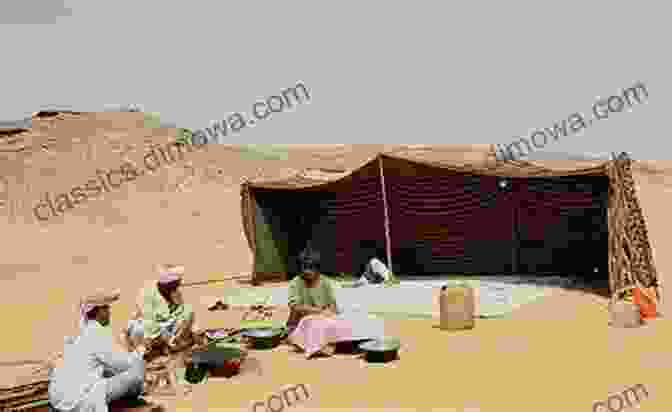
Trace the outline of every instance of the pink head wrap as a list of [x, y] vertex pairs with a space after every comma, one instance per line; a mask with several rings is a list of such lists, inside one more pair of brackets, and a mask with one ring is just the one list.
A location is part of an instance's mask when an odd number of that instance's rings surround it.
[[88, 313], [97, 307], [108, 305], [118, 300], [120, 296], [120, 292], [116, 290], [110, 293], [106, 293], [100, 290], [95, 293], [82, 299], [79, 306], [80, 323], [80, 327], [86, 326]]
[[163, 268], [160, 272], [160, 276], [158, 284], [163, 286], [171, 284], [176, 283], [182, 280], [182, 276], [184, 272], [184, 268], [180, 266], [176, 267]]
[[87, 322], [87, 316], [89, 312], [90, 312], [98, 306], [94, 304], [88, 304], [84, 303], [80, 305], [80, 328], [83, 328], [82, 329], [86, 326]]
[[85, 303], [80, 305], [80, 313], [83, 319], [86, 319], [86, 317], [88, 314], [90, 312], [98, 306], [94, 304], [87, 304]]

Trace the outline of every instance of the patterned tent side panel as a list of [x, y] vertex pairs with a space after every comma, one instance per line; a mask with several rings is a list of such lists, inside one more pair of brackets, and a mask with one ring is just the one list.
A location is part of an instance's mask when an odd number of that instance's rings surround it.
[[656, 287], [658, 283], [658, 278], [652, 255], [652, 250], [642, 210], [637, 196], [635, 183], [632, 172], [632, 160], [625, 154], [621, 154], [608, 168], [611, 184], [611, 195], [609, 219], [610, 229], [610, 285], [612, 293], [629, 286], [633, 286], [638, 283], [646, 287]]

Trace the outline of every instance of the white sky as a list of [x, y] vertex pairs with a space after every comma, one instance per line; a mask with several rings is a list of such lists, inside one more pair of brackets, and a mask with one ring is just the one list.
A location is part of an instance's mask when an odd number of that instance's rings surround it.
[[581, 134], [547, 144], [547, 150], [597, 153], [626, 150], [637, 158], [668, 159], [665, 111], [670, 94], [669, 15], [666, 2], [563, 1], [557, 2], [433, 2], [348, 1], [330, 2], [305, 1], [259, 2], [122, 0], [110, 1], [1, 0], [0, 4], [1, 74], [0, 120], [20, 119], [45, 106], [58, 105], [84, 111], [102, 111], [107, 104], [138, 103], [167, 120], [192, 129], [202, 128], [234, 111], [248, 112], [254, 102], [303, 81], [311, 91], [312, 103], [276, 116], [231, 138], [231, 142], [278, 143], [507, 143], [579, 111], [588, 112], [597, 97], [613, 95], [641, 80], [649, 90], [649, 101], [594, 125]]

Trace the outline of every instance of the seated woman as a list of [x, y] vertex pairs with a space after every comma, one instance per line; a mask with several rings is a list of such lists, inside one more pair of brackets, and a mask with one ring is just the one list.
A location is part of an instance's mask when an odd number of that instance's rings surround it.
[[191, 306], [183, 302], [180, 288], [184, 271], [184, 267], [172, 265], [166, 265], [162, 268], [159, 280], [141, 291], [138, 303], [138, 309], [133, 319], [129, 322], [125, 338], [128, 345], [131, 349], [141, 344], [146, 345], [148, 349], [152, 347], [162, 346], [174, 351], [178, 351], [193, 345], [198, 338], [196, 328], [194, 324], [194, 313]]
[[[333, 353], [335, 343], [340, 342], [382, 337], [382, 332], [382, 324], [373, 325], [369, 322], [356, 322], [352, 317], [342, 313], [338, 310], [333, 287], [329, 279], [319, 274], [319, 256], [314, 252], [310, 255], [304, 252], [301, 257], [302, 274], [291, 281], [289, 288], [289, 295], [288, 302], [290, 309], [290, 314], [287, 324], [289, 334], [288, 341], [303, 350], [308, 358], [321, 354], [329, 356]], [[380, 329], [377, 331], [371, 329]]]

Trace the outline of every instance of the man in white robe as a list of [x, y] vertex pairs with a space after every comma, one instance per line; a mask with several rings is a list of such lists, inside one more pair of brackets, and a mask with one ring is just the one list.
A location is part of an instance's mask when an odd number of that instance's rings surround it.
[[119, 299], [119, 293], [107, 294], [97, 293], [82, 300], [80, 307], [81, 323], [81, 332], [77, 338], [66, 338], [66, 344], [60, 364], [50, 371], [49, 400], [52, 408], [59, 412], [107, 412], [109, 403], [114, 400], [136, 397], [142, 395], [145, 375], [144, 346], [139, 347], [135, 352], [122, 352], [115, 343], [110, 325], [110, 304]]

